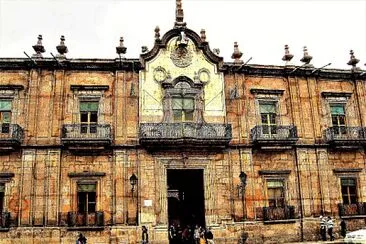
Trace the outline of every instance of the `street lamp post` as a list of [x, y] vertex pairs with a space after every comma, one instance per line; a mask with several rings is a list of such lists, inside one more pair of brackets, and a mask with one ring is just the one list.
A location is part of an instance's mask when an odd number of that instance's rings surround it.
[[247, 176], [245, 172], [241, 171], [239, 175], [240, 183], [240, 185], [238, 187], [241, 195], [243, 208], [243, 219], [245, 219], [245, 207], [246, 209], [245, 202], [245, 193], [247, 181]]
[[[137, 176], [133, 173], [131, 177], [129, 178], [131, 186], [132, 199], [134, 200], [134, 196], [135, 186], [136, 184], [137, 186], [138, 180]], [[136, 207], [136, 225], [138, 225], [138, 196], [137, 194]]]

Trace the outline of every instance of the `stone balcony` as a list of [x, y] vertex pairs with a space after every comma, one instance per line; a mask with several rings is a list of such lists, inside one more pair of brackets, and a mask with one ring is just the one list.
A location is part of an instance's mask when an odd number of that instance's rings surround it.
[[81, 229], [96, 229], [101, 228], [103, 229], [105, 224], [104, 219], [104, 212], [102, 211], [98, 211], [94, 213], [81, 213], [70, 211], [71, 212], [67, 212], [67, 220], [66, 222], [68, 227], [80, 230]]
[[0, 212], [0, 231], [5, 231], [9, 230], [11, 221], [10, 217], [10, 213], [8, 212]]
[[0, 124], [0, 151], [4, 152], [5, 151], [10, 151], [14, 150], [21, 145], [24, 135], [23, 129], [17, 124]]
[[283, 207], [263, 207], [263, 220], [266, 221], [273, 221], [288, 220], [292, 220], [296, 218], [295, 214], [295, 210], [294, 206], [291, 206], [287, 205]]
[[350, 218], [359, 216], [363, 216], [363, 218], [366, 214], [366, 202], [358, 202], [360, 203], [346, 204], [340, 203], [338, 204], [339, 214], [340, 217], [345, 217], [345, 218], [349, 217]]
[[86, 149], [98, 150], [99, 149], [103, 150], [104, 149], [112, 144], [112, 139], [111, 126], [108, 124], [97, 124], [93, 125], [79, 124], [64, 124], [62, 128], [62, 136], [61, 140], [63, 145], [69, 149], [81, 150]]
[[291, 125], [285, 126], [281, 126], [277, 125], [273, 126], [258, 125], [251, 129], [251, 139], [254, 145], [258, 145], [264, 148], [268, 147], [272, 149], [274, 147], [283, 147], [290, 146], [294, 145], [298, 141], [297, 130], [296, 126]]
[[223, 148], [227, 146], [232, 138], [232, 130], [230, 124], [204, 123], [183, 122], [179, 123], [140, 123], [139, 138], [141, 144], [149, 148], [185, 147], [190, 147], [207, 148], [216, 147]]
[[358, 147], [366, 144], [366, 137], [365, 128], [359, 127], [339, 127], [335, 126], [337, 127], [330, 127], [326, 129], [324, 133], [326, 142], [333, 146], [338, 147]]

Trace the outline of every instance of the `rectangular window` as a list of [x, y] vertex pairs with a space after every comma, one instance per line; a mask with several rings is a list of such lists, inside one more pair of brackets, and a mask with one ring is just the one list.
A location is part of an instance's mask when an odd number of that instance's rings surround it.
[[80, 102], [80, 117], [81, 129], [81, 133], [96, 133], [97, 131], [98, 116], [98, 112], [99, 102], [95, 101], [91, 101], [85, 102], [87, 101], [83, 102]]
[[341, 188], [343, 203], [346, 204], [352, 204], [357, 203], [357, 188], [356, 179], [354, 178], [345, 178], [341, 179]]
[[9, 100], [0, 100], [0, 122], [1, 128], [0, 132], [3, 133], [9, 133], [9, 129], [11, 121], [11, 101]]
[[284, 181], [279, 179], [270, 179], [272, 180], [267, 180], [267, 185], [268, 197], [269, 207], [284, 207], [285, 205], [284, 192], [285, 194], [284, 187]]
[[0, 184], [0, 215], [3, 211], [4, 201], [5, 188], [5, 184], [1, 183]]
[[277, 117], [276, 110], [276, 103], [260, 103], [259, 106], [260, 106], [261, 124], [262, 126], [263, 134], [276, 134], [276, 127], [277, 129], [276, 122], [276, 115]]
[[189, 121], [193, 121], [194, 105], [194, 99], [192, 98], [180, 98], [176, 97], [172, 99], [172, 104], [173, 116], [174, 122], [180, 122]]
[[344, 104], [331, 104], [330, 107], [331, 113], [332, 125], [334, 128], [334, 133], [337, 134], [346, 134], [346, 121], [345, 108]]
[[78, 184], [77, 194], [78, 208], [78, 213], [84, 214], [95, 213], [96, 209], [96, 185], [97, 184], [94, 183], [90, 184]]

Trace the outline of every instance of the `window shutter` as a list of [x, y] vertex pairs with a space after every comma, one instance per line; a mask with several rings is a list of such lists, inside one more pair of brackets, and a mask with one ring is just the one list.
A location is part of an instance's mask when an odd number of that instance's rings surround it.
[[78, 184], [78, 192], [96, 192], [96, 184]]
[[83, 112], [87, 112], [98, 111], [99, 103], [100, 102], [80, 102], [80, 111]]
[[11, 101], [7, 100], [0, 100], [0, 111], [10, 111], [11, 109]]

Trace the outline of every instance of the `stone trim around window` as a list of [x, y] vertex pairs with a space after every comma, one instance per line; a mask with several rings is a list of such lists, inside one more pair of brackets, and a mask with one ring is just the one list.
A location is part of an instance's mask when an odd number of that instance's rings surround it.
[[261, 89], [253, 88], [251, 90], [250, 88], [250, 93], [253, 94], [271, 95], [275, 95], [279, 96], [284, 94], [284, 90], [265, 89]]
[[274, 175], [289, 175], [291, 172], [291, 170], [260, 170], [258, 171], [259, 175], [271, 176]]
[[322, 97], [328, 98], [329, 97], [337, 97], [350, 98], [352, 95], [352, 93], [344, 92], [321, 92]]
[[10, 179], [12, 178], [16, 175], [14, 173], [8, 172], [0, 172], [0, 183], [6, 183], [12, 180]]
[[341, 174], [354, 173], [358, 173], [362, 171], [362, 168], [346, 168], [348, 169], [342, 168], [336, 168], [334, 169], [333, 170], [334, 174]]
[[70, 178], [83, 177], [103, 177], [107, 174], [104, 172], [72, 172], [68, 173], [68, 175]]
[[23, 90], [24, 88], [24, 86], [22, 85], [14, 85], [11, 84], [7, 85], [0, 85], [0, 90]]
[[70, 85], [70, 89], [73, 90], [100, 90], [104, 91], [109, 90], [109, 86], [107, 85]]

